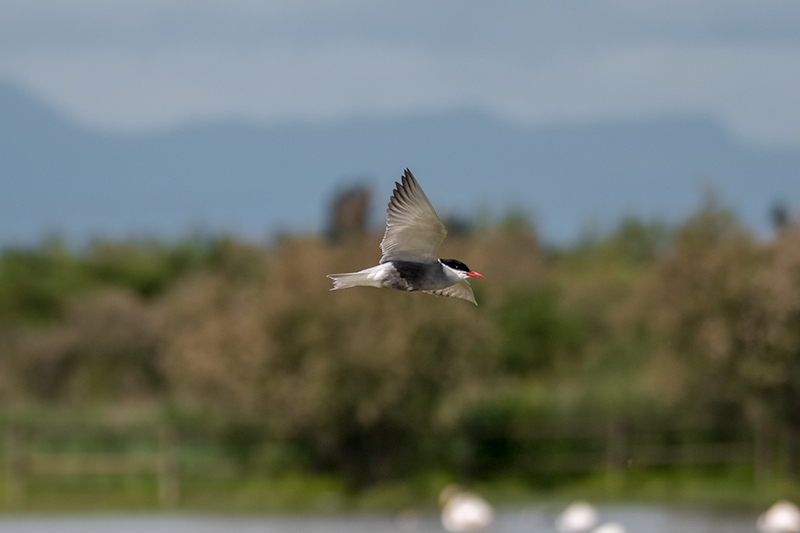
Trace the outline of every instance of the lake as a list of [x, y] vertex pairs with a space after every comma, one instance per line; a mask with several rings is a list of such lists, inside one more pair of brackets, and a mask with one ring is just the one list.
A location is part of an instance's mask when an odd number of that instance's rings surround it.
[[[443, 531], [437, 516], [429, 514], [419, 515], [410, 511], [396, 516], [339, 516], [335, 517], [273, 516], [180, 515], [176, 514], [154, 515], [83, 515], [0, 516], [0, 532], [7, 533], [105, 533], [111, 531], [118, 533], [372, 533], [396, 533], [407, 532], [430, 533]], [[623, 524], [629, 533], [757, 533], [755, 513], [673, 510], [660, 507], [610, 507], [599, 507], [600, 524], [613, 521]], [[504, 511], [499, 513], [494, 524], [485, 531], [489, 533], [555, 533], [556, 509], [540, 510], [532, 508], [524, 511]]]

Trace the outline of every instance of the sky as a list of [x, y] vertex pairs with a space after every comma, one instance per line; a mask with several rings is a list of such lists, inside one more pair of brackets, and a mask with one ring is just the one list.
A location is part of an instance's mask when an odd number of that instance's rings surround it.
[[392, 116], [472, 108], [509, 121], [531, 127], [683, 115], [708, 116], [744, 142], [775, 147], [800, 147], [800, 3], [796, 0], [679, 0], [648, 2], [637, 0], [514, 0], [497, 2], [405, 0], [223, 0], [0, 0], [0, 80], [21, 86], [82, 124], [110, 132], [144, 131], [218, 119], [244, 119], [268, 123], [327, 122], [353, 117]]

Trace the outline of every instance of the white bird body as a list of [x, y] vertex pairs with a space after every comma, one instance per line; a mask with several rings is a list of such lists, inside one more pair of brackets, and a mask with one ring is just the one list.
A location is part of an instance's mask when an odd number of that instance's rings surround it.
[[381, 245], [383, 253], [379, 265], [356, 272], [327, 275], [334, 281], [333, 290], [362, 286], [397, 289], [407, 291], [422, 291], [433, 295], [460, 298], [476, 303], [472, 289], [466, 280], [470, 277], [483, 278], [481, 274], [472, 271], [462, 262], [452, 259], [437, 259], [437, 251], [448, 232], [413, 175], [406, 169], [401, 183], [397, 183], [387, 209], [387, 226]]
[[455, 533], [466, 533], [479, 531], [489, 526], [494, 518], [494, 512], [490, 504], [478, 496], [468, 492], [457, 492], [448, 498], [442, 510], [441, 519], [444, 530]]
[[758, 518], [757, 523], [758, 529], [764, 533], [800, 533], [800, 509], [792, 503], [784, 500], [777, 502]]
[[602, 525], [591, 531], [591, 533], [627, 533], [626, 528], [622, 524], [615, 522], [610, 522]]
[[377, 265], [357, 272], [329, 275], [334, 280], [335, 286], [332, 290], [357, 286], [362, 286], [399, 288], [403, 290], [424, 290], [428, 292], [444, 289], [462, 281], [462, 277], [452, 268], [440, 262], [422, 266], [417, 263], [412, 263], [410, 267], [418, 270], [422, 273], [417, 277], [424, 278], [415, 283], [404, 275], [407, 262], [395, 261]]
[[577, 501], [569, 505], [559, 516], [556, 521], [556, 526], [559, 532], [564, 533], [580, 533], [588, 531], [597, 523], [598, 517], [597, 512], [593, 506], [587, 502]]

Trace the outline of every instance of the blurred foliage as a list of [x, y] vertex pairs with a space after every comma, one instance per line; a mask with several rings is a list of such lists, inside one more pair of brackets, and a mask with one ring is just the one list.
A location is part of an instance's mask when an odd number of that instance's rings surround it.
[[554, 288], [542, 288], [537, 290], [525, 289], [509, 290], [496, 312], [497, 328], [501, 338], [501, 362], [505, 371], [522, 375], [551, 370], [557, 363], [577, 354], [583, 341], [583, 334], [580, 323], [577, 319], [567, 315], [559, 309], [559, 297]]
[[[412, 478], [426, 472], [445, 472], [452, 477], [485, 480], [498, 476], [517, 477], [543, 489], [559, 483], [558, 470], [543, 471], [536, 457], [555, 452], [604, 453], [564, 431], [577, 425], [604, 435], [608, 427], [674, 427], [680, 420], [702, 422], [701, 442], [721, 434], [757, 430], [783, 435], [789, 470], [800, 472], [800, 230], [787, 222], [770, 241], [755, 240], [728, 213], [710, 201], [679, 226], [628, 218], [609, 234], [593, 236], [570, 248], [543, 248], [527, 218], [513, 213], [499, 223], [477, 225], [451, 236], [443, 246], [442, 257], [459, 257], [487, 277], [472, 283], [480, 306], [418, 294], [360, 288], [330, 293], [327, 273], [358, 270], [377, 262], [379, 234], [333, 244], [312, 236], [283, 236], [270, 246], [256, 246], [227, 238], [197, 238], [170, 244], [151, 241], [95, 242], [78, 252], [53, 239], [33, 248], [7, 248], [0, 253], [0, 396], [8, 412], [21, 405], [77, 412], [93, 405], [116, 406], [122, 413], [132, 405], [160, 405], [157, 416], [179, 427], [183, 435], [210, 433], [242, 471], [263, 460], [275, 472], [293, 468], [316, 474], [334, 473], [354, 488]], [[670, 443], [670, 431], [652, 431], [653, 439]]]

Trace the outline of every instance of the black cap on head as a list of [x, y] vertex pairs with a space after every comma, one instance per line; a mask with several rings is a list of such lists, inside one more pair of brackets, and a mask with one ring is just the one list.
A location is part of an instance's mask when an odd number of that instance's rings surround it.
[[441, 263], [447, 266], [456, 270], [464, 271], [465, 272], [469, 272], [470, 270], [468, 266], [462, 262], [454, 259], [440, 259]]

